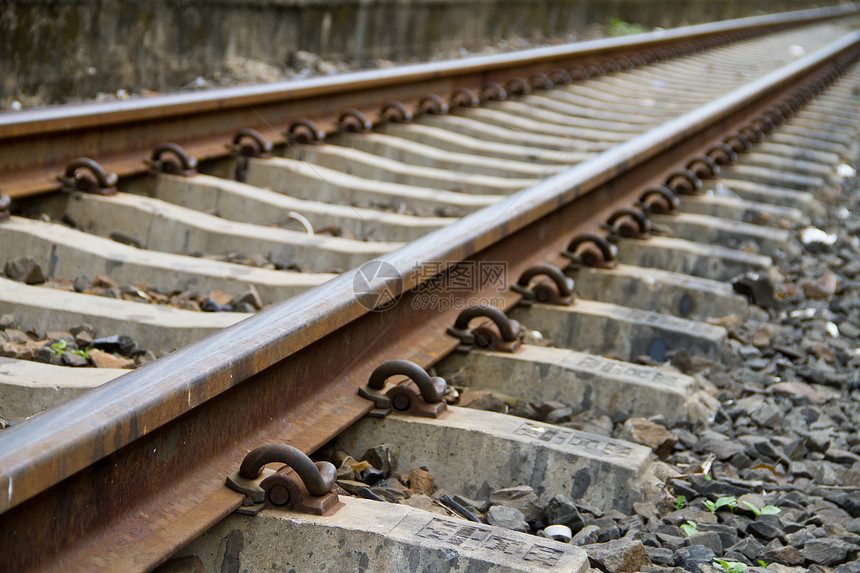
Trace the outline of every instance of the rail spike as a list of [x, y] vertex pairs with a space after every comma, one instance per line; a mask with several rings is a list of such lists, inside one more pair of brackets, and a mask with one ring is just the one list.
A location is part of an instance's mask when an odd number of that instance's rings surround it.
[[746, 135], [739, 131], [739, 132], [724, 139], [723, 142], [730, 146], [738, 154], [747, 152], [752, 149], [752, 143]]
[[154, 148], [150, 158], [144, 162], [150, 166], [151, 172], [155, 174], [160, 173], [179, 175], [185, 177], [189, 177], [197, 174], [197, 158], [188, 155], [186, 151], [176, 143], [167, 142], [159, 145]]
[[624, 207], [618, 209], [612, 213], [605, 223], [605, 229], [610, 232], [611, 237], [621, 237], [642, 240], [646, 240], [650, 238], [651, 224], [646, 214], [641, 210], [635, 207]]
[[78, 191], [108, 196], [116, 193], [117, 176], [113, 173], [107, 174], [97, 162], [89, 158], [83, 157], [74, 159], [67, 164], [63, 175], [57, 178], [62, 184], [62, 190], [68, 192]]
[[404, 104], [398, 101], [390, 101], [382, 107], [380, 114], [383, 120], [395, 123], [410, 123], [413, 119], [413, 114], [408, 110]]
[[680, 205], [679, 199], [667, 185], [657, 185], [644, 191], [635, 205], [644, 212], [663, 215], [677, 215]]
[[[337, 494], [332, 491], [336, 480], [336, 467], [327, 461], [315, 462], [295, 447], [282, 444], [269, 444], [255, 449], [247, 454], [238, 471], [227, 478], [228, 487], [245, 494], [248, 505], [257, 506], [244, 512], [254, 514], [265, 506], [282, 507], [293, 510], [318, 515], [332, 512], [340, 506]], [[262, 475], [264, 466], [275, 462], [285, 464], [277, 471], [266, 476]]]
[[9, 219], [11, 215], [11, 200], [9, 196], [0, 193], [0, 222], [2, 222]]
[[683, 169], [672, 173], [665, 179], [665, 183], [675, 194], [686, 195], [694, 195], [698, 193], [702, 186], [702, 181], [697, 175], [688, 169]]
[[314, 122], [306, 118], [300, 118], [293, 121], [290, 125], [286, 133], [284, 134], [289, 144], [297, 143], [315, 145], [323, 145], [326, 135], [325, 131], [318, 128]]
[[572, 260], [574, 265], [610, 269], [617, 265], [617, 247], [609, 242], [605, 237], [596, 233], [588, 232], [579, 235], [573, 239], [561, 254]]
[[[574, 288], [574, 279], [565, 276], [559, 268], [547, 263], [542, 263], [530, 267], [521, 274], [516, 284], [512, 285], [511, 289], [523, 295], [523, 303], [528, 304], [535, 302], [563, 306], [569, 306], [575, 301]], [[547, 277], [538, 281], [532, 288], [528, 287], [533, 278], [541, 276]]]
[[706, 154], [694, 158], [687, 163], [686, 168], [691, 171], [700, 179], [710, 179], [719, 176], [720, 172], [720, 168], [716, 161]]
[[570, 73], [563, 69], [556, 69], [550, 73], [550, 78], [554, 85], [568, 85], [572, 83], [573, 79]]
[[[369, 415], [382, 418], [393, 410], [399, 412], [417, 416], [437, 418], [448, 409], [444, 399], [448, 389], [447, 381], [440, 377], [431, 377], [422, 367], [410, 361], [398, 359], [388, 361], [377, 367], [370, 376], [368, 383], [359, 388], [358, 394], [374, 403], [375, 408]], [[387, 381], [393, 376], [406, 376], [408, 381], [393, 385], [387, 386]]]
[[[467, 351], [474, 347], [486, 348], [502, 352], [513, 353], [521, 349], [519, 334], [521, 328], [518, 322], [511, 320], [499, 309], [486, 305], [477, 305], [465, 309], [460, 313], [453, 326], [447, 329], [448, 334], [461, 340], [461, 350]], [[469, 329], [469, 323], [474, 319], [481, 317], [488, 319]]]

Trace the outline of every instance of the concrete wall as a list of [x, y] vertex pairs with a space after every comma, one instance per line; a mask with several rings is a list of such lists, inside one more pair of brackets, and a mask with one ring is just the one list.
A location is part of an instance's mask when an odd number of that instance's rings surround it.
[[35, 103], [57, 102], [94, 97], [98, 91], [173, 91], [201, 76], [210, 78], [225, 70], [225, 63], [240, 58], [284, 68], [292, 65], [299, 50], [319, 53], [324, 57], [356, 62], [383, 58], [397, 61], [458, 48], [476, 49], [485, 43], [516, 36], [529, 38], [563, 36], [615, 17], [641, 25], [666, 27], [813, 6], [810, 1], [795, 0], [274, 0], [0, 0], [0, 105], [7, 106], [14, 99]]

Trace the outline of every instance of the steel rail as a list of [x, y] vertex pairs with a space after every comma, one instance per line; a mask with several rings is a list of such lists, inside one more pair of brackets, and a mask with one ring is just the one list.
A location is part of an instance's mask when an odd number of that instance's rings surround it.
[[347, 108], [357, 108], [375, 122], [382, 107], [394, 99], [414, 108], [427, 93], [448, 97], [457, 89], [464, 87], [476, 92], [488, 82], [504, 83], [519, 76], [528, 79], [533, 75], [642, 53], [647, 50], [698, 49], [710, 42], [724, 41], [797, 25], [856, 14], [860, 9], [849, 5], [762, 16], [653, 32], [629, 37], [534, 49], [512, 54], [468, 58], [457, 62], [432, 63], [265, 85], [216, 89], [200, 92], [136, 98], [126, 101], [61, 106], [54, 108], [0, 114], [0, 191], [13, 198], [59, 190], [56, 176], [71, 159], [82, 156], [97, 157], [104, 168], [125, 177], [147, 172], [142, 162], [153, 147], [165, 141], [175, 141], [201, 160], [228, 156], [225, 142], [240, 128], [251, 127], [277, 140], [292, 120], [305, 116], [327, 131], [336, 129], [338, 113]]
[[[799, 82], [832, 79], [838, 69], [857, 57], [860, 32], [852, 33], [819, 51], [585, 162], [380, 258], [399, 272], [402, 279], [375, 280], [377, 289], [391, 288], [403, 295], [399, 303], [382, 312], [369, 312], [354, 295], [355, 269], [327, 283], [27, 421], [0, 433], [0, 550], [9, 569], [136, 570], [150, 568], [238, 506], [241, 497], [224, 486], [224, 477], [236, 469], [247, 451], [266, 443], [287, 443], [309, 453], [366, 413], [371, 406], [355, 392], [381, 362], [402, 357], [428, 367], [455, 348], [458, 341], [443, 334], [459, 312], [455, 299], [450, 309], [412, 308], [420, 295], [413, 287], [428, 279], [427, 270], [439, 262], [449, 266], [465, 260], [505, 261], [512, 277], [539, 261], [564, 265], [560, 252], [575, 233], [594, 229], [617, 204], [631, 203], [646, 186], [663, 180], [678, 164], [739, 129], [754, 116], [792, 92]], [[517, 293], [505, 293], [505, 309], [519, 302]], [[488, 287], [463, 297], [488, 297], [493, 294]]]

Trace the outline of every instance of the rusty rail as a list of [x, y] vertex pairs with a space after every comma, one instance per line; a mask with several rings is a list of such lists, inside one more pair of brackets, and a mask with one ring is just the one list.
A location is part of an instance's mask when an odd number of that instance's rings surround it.
[[[354, 295], [355, 270], [171, 355], [1, 433], [0, 440], [0, 546], [8, 569], [135, 570], [150, 568], [238, 506], [242, 497], [224, 486], [224, 477], [236, 469], [248, 451], [266, 443], [287, 443], [309, 453], [370, 410], [371, 404], [356, 393], [379, 364], [391, 359], [408, 359], [427, 368], [453, 349], [459, 341], [444, 334], [461, 310], [454, 298], [449, 309], [411, 308], [419, 293], [412, 289], [426, 279], [431, 263], [453, 265], [463, 261], [505, 261], [513, 278], [537, 263], [568, 264], [560, 253], [575, 234], [595, 230], [619, 204], [631, 204], [645, 190], [794, 92], [799, 84], [821, 87], [858, 55], [860, 32], [855, 32], [826, 48], [662, 126], [379, 259], [398, 271], [403, 280], [386, 279], [372, 283], [375, 288], [395, 287], [402, 298], [397, 305], [380, 312], [369, 312]], [[505, 294], [506, 309], [520, 301], [518, 293]], [[490, 296], [490, 287], [467, 296]]]
[[380, 121], [384, 106], [395, 100], [413, 110], [428, 93], [447, 101], [462, 87], [477, 95], [487, 84], [505, 85], [511, 81], [540, 88], [554, 72], [579, 67], [610, 65], [639, 58], [678, 54], [788, 27], [858, 13], [858, 7], [846, 6], [748, 18], [648, 33], [636, 36], [529, 50], [512, 54], [470, 58], [456, 62], [434, 63], [267, 85], [216, 89], [203, 92], [136, 98], [128, 101], [62, 106], [49, 109], [0, 114], [0, 191], [13, 198], [58, 190], [56, 175], [73, 157], [97, 157], [106, 170], [125, 177], [144, 173], [140, 163], [154, 146], [164, 141], [175, 141], [201, 161], [229, 155], [224, 145], [239, 128], [254, 128], [273, 140], [283, 140], [283, 133], [297, 118], [309, 119], [323, 131], [337, 130], [339, 114], [346, 108], [355, 108], [371, 121]]

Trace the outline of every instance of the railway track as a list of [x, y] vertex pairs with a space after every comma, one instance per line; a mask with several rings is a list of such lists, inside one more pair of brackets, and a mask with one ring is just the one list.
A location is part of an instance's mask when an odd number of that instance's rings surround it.
[[[540, 505], [568, 496], [601, 514], [633, 511], [635, 502], [665, 503], [670, 476], [641, 438], [619, 439], [611, 424], [655, 416], [670, 429], [712, 424], [720, 415], [714, 387], [664, 364], [682, 349], [695, 358], [732, 366], [741, 354], [726, 315], [761, 321], [774, 301], [766, 286], [801, 249], [791, 231], [828, 215], [817, 192], [835, 183], [834, 168], [850, 154], [856, 134], [857, 35], [852, 7], [702, 26], [617, 40], [264, 88], [249, 88], [0, 116], [0, 190], [13, 200], [1, 227], [7, 276], [21, 270], [20, 281], [0, 278], [0, 314], [9, 316], [1, 343], [42, 362], [2, 359], [0, 415], [14, 420], [57, 406], [0, 432], [1, 546], [11, 569], [135, 570], [151, 568], [175, 556], [183, 566], [263, 568], [270, 561], [308, 571], [328, 562], [331, 569], [456, 570], [450, 555], [492, 570], [577, 570], [608, 565], [575, 546], [464, 520], [463, 505], [514, 485], [533, 487]], [[455, 501], [443, 510], [417, 488], [426, 470], [412, 470], [409, 494], [343, 465], [343, 449], [355, 457], [374, 450], [382, 467], [397, 452], [396, 473], [426, 466]], [[298, 473], [263, 473], [268, 508], [253, 519], [231, 513], [263, 498], [263, 488], [248, 481], [266, 461], [291, 462]], [[334, 466], [311, 466], [301, 451], [337, 462], [341, 501], [334, 501]], [[378, 552], [330, 551], [334, 534], [350, 549], [368, 543]], [[95, 357], [120, 368], [147, 364], [134, 372], [91, 368]], [[412, 504], [384, 505], [375, 498], [413, 494]], [[451, 386], [426, 376], [432, 366]], [[307, 546], [279, 546], [301, 536]], [[596, 419], [573, 421], [580, 409]]]

